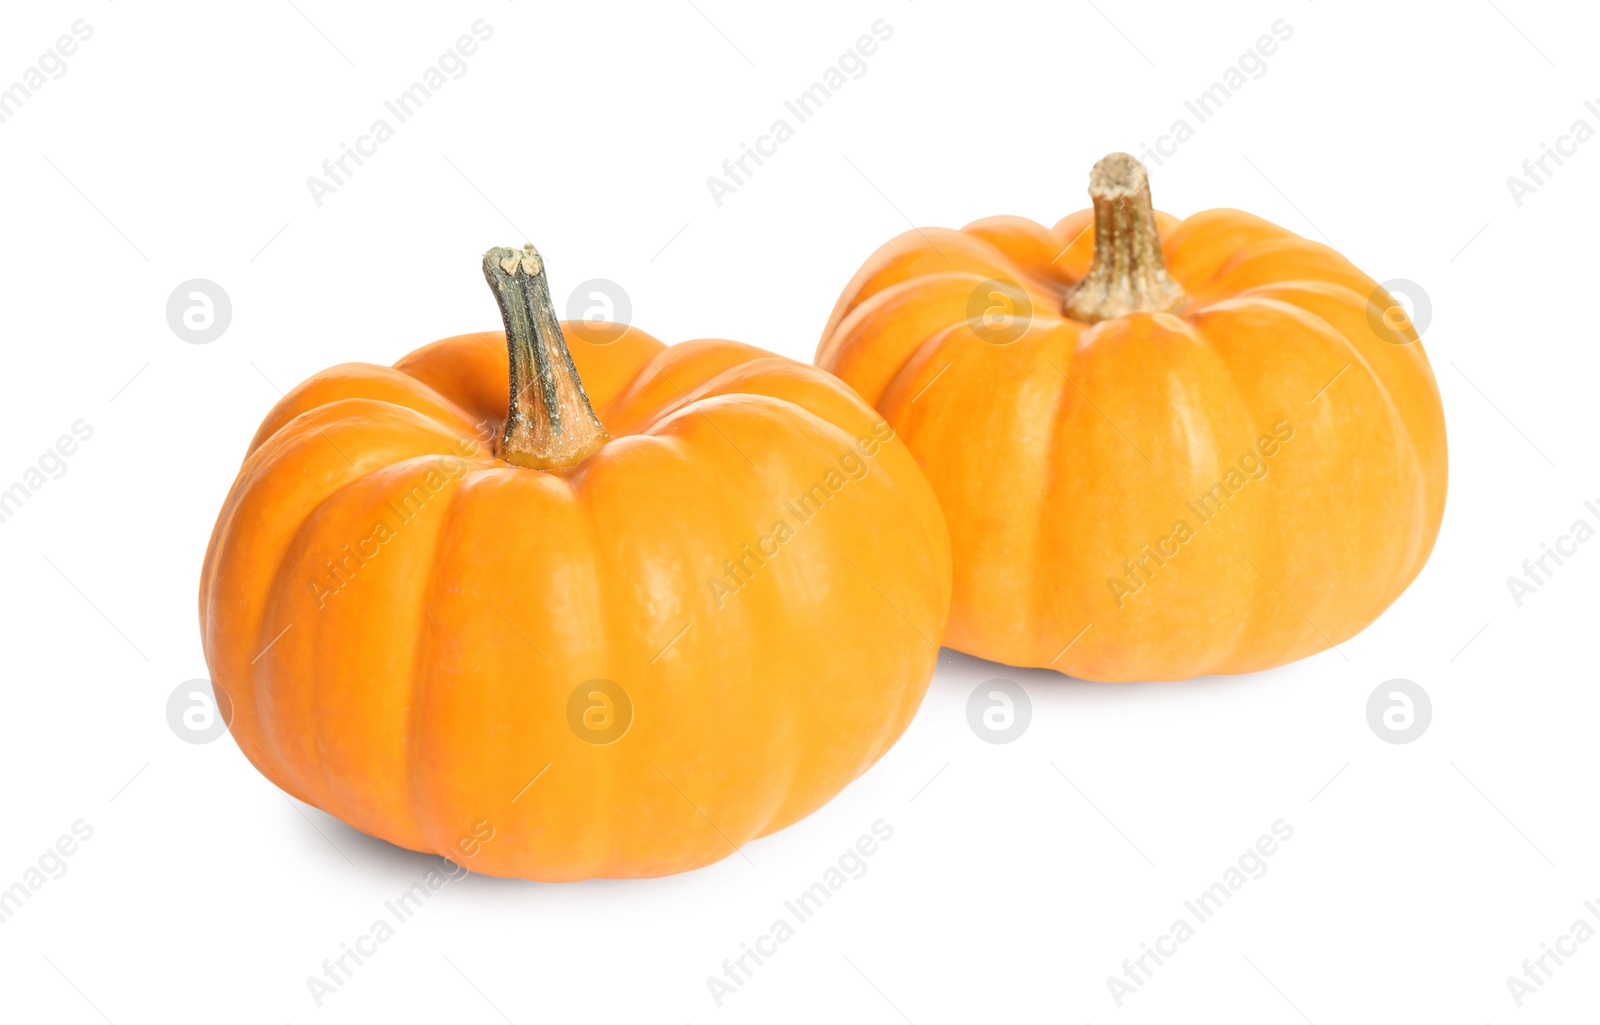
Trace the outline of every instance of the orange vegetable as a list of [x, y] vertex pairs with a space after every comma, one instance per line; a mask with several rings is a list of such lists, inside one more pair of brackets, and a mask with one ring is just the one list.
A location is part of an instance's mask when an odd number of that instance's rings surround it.
[[1446, 439], [1438, 391], [1423, 348], [1402, 307], [1334, 250], [1238, 210], [1210, 210], [1181, 221], [1153, 211], [1144, 167], [1122, 153], [1099, 162], [1090, 180], [1094, 206], [1048, 228], [1014, 216], [983, 219], [961, 230], [923, 229], [899, 236], [872, 256], [845, 289], [824, 332], [816, 361], [848, 382], [892, 423], [927, 473], [949, 521], [954, 561], [954, 597], [946, 644], [977, 656], [1099, 680], [1173, 679], [1265, 669], [1324, 649], [1356, 634], [1391, 604], [1420, 570], [1436, 538], [1446, 494]]
[[510, 336], [494, 331], [429, 344], [388, 367], [350, 363], [319, 373], [287, 394], [262, 424], [214, 529], [200, 587], [201, 632], [214, 683], [233, 704], [232, 731], [245, 755], [280, 788], [366, 832], [413, 850], [443, 854], [476, 871], [545, 880], [662, 875], [709, 864], [817, 809], [882, 755], [909, 723], [930, 679], [950, 602], [947, 532], [932, 492], [901, 441], [855, 394], [825, 372], [730, 341], [704, 340], [667, 347], [643, 332], [556, 322], [537, 252], [493, 249], [483, 261]]

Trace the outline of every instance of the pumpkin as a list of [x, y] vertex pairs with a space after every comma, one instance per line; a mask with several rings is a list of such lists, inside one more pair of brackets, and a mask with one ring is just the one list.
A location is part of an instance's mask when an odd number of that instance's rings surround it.
[[931, 489], [894, 431], [842, 383], [819, 369], [727, 340], [701, 340], [668, 347], [639, 329], [556, 321], [541, 258], [531, 247], [489, 251], [483, 268], [500, 304], [506, 331], [459, 335], [422, 347], [390, 367], [350, 363], [318, 373], [282, 398], [257, 432], [213, 531], [200, 585], [200, 625], [214, 684], [232, 707], [231, 730], [244, 754], [281, 789], [365, 832], [411, 850], [447, 855], [473, 871], [548, 881], [665, 875], [712, 863], [814, 811], [870, 766], [901, 734], [927, 690], [949, 604], [948, 534]]
[[1048, 228], [1020, 217], [985, 218], [959, 230], [921, 228], [879, 248], [844, 289], [823, 335], [815, 362], [842, 377], [881, 412], [916, 456], [940, 498], [951, 533], [955, 588], [946, 645], [984, 658], [1102, 681], [1167, 680], [1262, 670], [1338, 645], [1374, 620], [1420, 571], [1435, 541], [1445, 502], [1447, 466], [1443, 413], [1431, 367], [1403, 307], [1336, 251], [1240, 210], [1212, 209], [1181, 220], [1153, 211], [1145, 168], [1126, 154], [1112, 154], [1091, 173], [1092, 206]]

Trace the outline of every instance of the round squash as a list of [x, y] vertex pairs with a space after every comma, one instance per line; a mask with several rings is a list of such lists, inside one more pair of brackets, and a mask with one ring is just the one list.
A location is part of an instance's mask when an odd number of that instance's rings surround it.
[[985, 218], [960, 230], [924, 229], [903, 234], [874, 253], [845, 289], [823, 334], [816, 361], [848, 382], [894, 426], [926, 472], [948, 517], [954, 561], [953, 605], [945, 644], [976, 656], [1103, 681], [1168, 680], [1266, 669], [1338, 645], [1374, 620], [1418, 574], [1435, 541], [1446, 497], [1447, 461], [1442, 408], [1431, 368], [1404, 308], [1336, 251], [1246, 213], [1218, 208], [1181, 220], [1153, 211], [1145, 169], [1126, 154], [1112, 154], [1091, 175], [1092, 206], [1048, 228], [1018, 217]]
[[704, 340], [668, 347], [643, 332], [556, 321], [540, 256], [531, 248], [489, 251], [483, 268], [500, 304], [507, 331], [460, 335], [420, 348], [391, 367], [349, 363], [318, 374], [289, 392], [262, 423], [214, 528], [200, 586], [200, 625], [214, 684], [232, 706], [231, 730], [245, 755], [280, 788], [363, 831], [410, 849], [449, 856], [473, 871], [550, 881], [663, 875], [710, 864], [814, 811], [870, 766], [901, 735], [927, 689], [949, 605], [948, 533], [930, 487], [894, 431], [845, 386], [821, 370], [730, 341]]

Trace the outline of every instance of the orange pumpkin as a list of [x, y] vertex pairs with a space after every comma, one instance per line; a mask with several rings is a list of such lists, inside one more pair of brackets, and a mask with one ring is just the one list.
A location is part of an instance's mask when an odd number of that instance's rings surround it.
[[232, 703], [231, 729], [245, 755], [277, 786], [361, 830], [407, 848], [446, 855], [475, 871], [544, 880], [663, 875], [708, 864], [812, 812], [864, 771], [899, 737], [925, 694], [948, 610], [950, 571], [947, 532], [930, 487], [893, 431], [846, 387], [823, 371], [731, 341], [703, 340], [667, 347], [645, 333], [556, 322], [540, 258], [531, 248], [491, 250], [483, 262], [508, 330], [450, 337], [406, 355], [393, 368], [349, 363], [317, 374], [284, 397], [258, 431], [212, 535], [200, 589], [201, 630], [214, 684]]
[[1432, 551], [1447, 493], [1446, 439], [1439, 396], [1427, 357], [1402, 307], [1334, 250], [1238, 210], [1210, 210], [1181, 221], [1153, 211], [1145, 169], [1125, 154], [1112, 154], [1091, 175], [1092, 206], [1048, 228], [1015, 216], [980, 220], [959, 231], [926, 228], [899, 236], [872, 256], [845, 289], [823, 335], [816, 361], [848, 382], [885, 416], [917, 457], [939, 497], [951, 530], [955, 590], [946, 644], [980, 657], [1105, 681], [1164, 680], [1265, 669], [1334, 646], [1364, 628], [1408, 586]]

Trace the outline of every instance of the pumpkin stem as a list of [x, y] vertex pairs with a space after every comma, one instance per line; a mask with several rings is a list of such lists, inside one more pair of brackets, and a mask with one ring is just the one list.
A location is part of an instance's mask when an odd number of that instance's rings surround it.
[[1146, 168], [1130, 155], [1118, 152], [1104, 157], [1092, 169], [1089, 192], [1093, 201], [1095, 235], [1092, 262], [1086, 277], [1068, 294], [1063, 304], [1066, 315], [1092, 323], [1136, 312], [1173, 312], [1186, 304], [1185, 292], [1165, 271]]
[[531, 244], [520, 250], [502, 247], [489, 250], [483, 256], [483, 272], [498, 301], [505, 327], [510, 367], [509, 410], [496, 455], [505, 461], [524, 467], [549, 470], [579, 463], [610, 438], [593, 410], [574, 365], [552, 305], [542, 258]]

